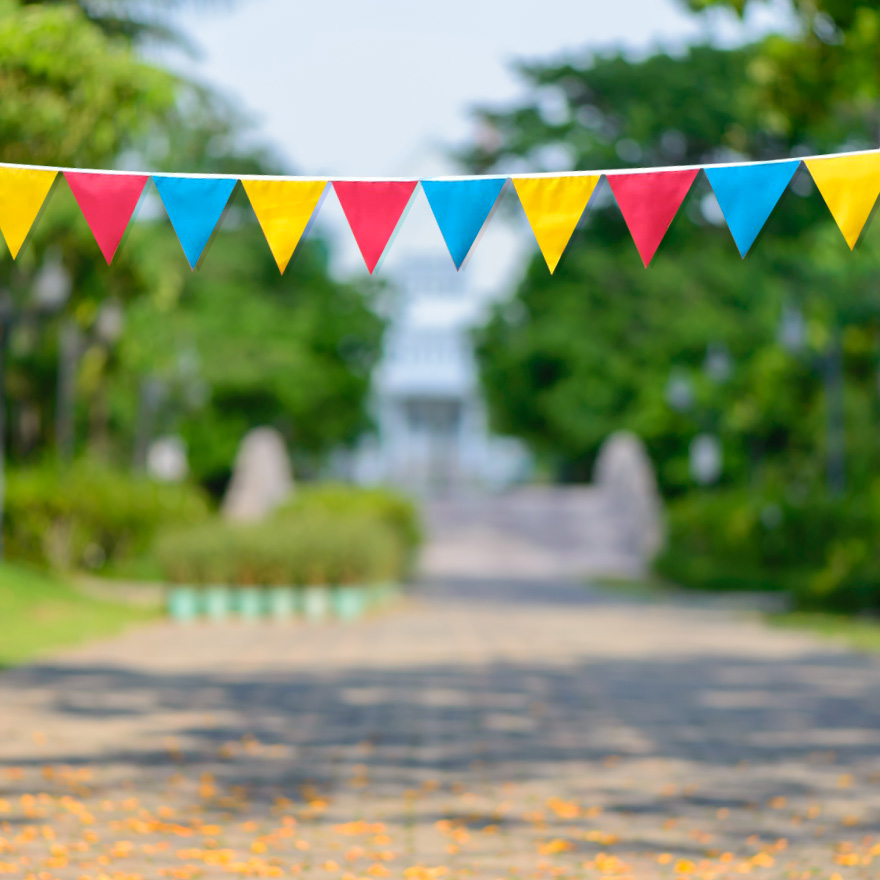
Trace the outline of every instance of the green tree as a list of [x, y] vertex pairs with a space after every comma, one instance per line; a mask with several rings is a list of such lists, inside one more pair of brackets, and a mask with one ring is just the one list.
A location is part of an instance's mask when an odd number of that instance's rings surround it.
[[162, 401], [152, 430], [180, 432], [188, 443], [195, 476], [217, 492], [225, 486], [238, 445], [249, 428], [272, 424], [285, 434], [300, 472], [314, 472], [334, 448], [352, 442], [368, 424], [364, 406], [372, 367], [378, 355], [383, 326], [364, 291], [330, 280], [321, 241], [306, 242], [281, 277], [243, 192], [237, 190], [225, 222], [198, 272], [190, 272], [178, 245], [162, 222], [145, 229], [133, 246], [144, 249], [156, 266], [155, 293], [131, 306], [112, 391], [114, 427], [125, 447], [130, 449], [140, 385], [146, 376], [158, 382]]
[[68, 6], [77, 8], [94, 24], [109, 36], [123, 37], [135, 44], [148, 43], [171, 44], [187, 48], [188, 44], [185, 38], [169, 21], [169, 14], [176, 9], [192, 4], [193, 0], [20, 0], [21, 5]]
[[[742, 263], [723, 224], [712, 223], [703, 208], [712, 199], [705, 181], [698, 182], [649, 270], [643, 268], [608, 189], [600, 193], [552, 279], [538, 256], [512, 301], [499, 306], [483, 333], [479, 347], [491, 412], [499, 428], [526, 438], [556, 472], [570, 478], [587, 479], [598, 444], [616, 427], [630, 427], [646, 438], [667, 490], [680, 492], [688, 486], [687, 451], [692, 438], [701, 431], [721, 432], [725, 447], [727, 480], [742, 480], [754, 461], [785, 448], [807, 452], [822, 420], [821, 387], [804, 361], [759, 356], [774, 343], [783, 301], [795, 301], [818, 322], [824, 317], [813, 274], [801, 270], [807, 235], [836, 236], [820, 199], [790, 194], [781, 203], [749, 259]], [[791, 146], [782, 134], [768, 132], [761, 122], [761, 106], [745, 89], [731, 93], [730, 84], [743, 81], [754, 56], [753, 49], [730, 51], [697, 46], [681, 57], [658, 55], [637, 63], [619, 55], [589, 57], [585, 61], [523, 68], [534, 99], [510, 111], [485, 111], [480, 115], [489, 136], [465, 157], [472, 168], [489, 169], [517, 160], [539, 170], [549, 144], [569, 151], [571, 167], [588, 168], [715, 161], [742, 155], [771, 159], [787, 153]], [[790, 409], [761, 400], [761, 385], [749, 384], [760, 365], [802, 390]], [[703, 377], [702, 367], [709, 344], [726, 344], [737, 367], [730, 382], [717, 387]], [[671, 372], [686, 372], [695, 384], [698, 400], [693, 412], [677, 413], [665, 399]], [[811, 419], [796, 418], [796, 412], [813, 412]]]
[[[868, 228], [856, 253], [850, 253], [807, 173], [802, 171], [774, 211], [761, 237], [744, 263], [737, 254], [706, 180], [700, 176], [648, 271], [643, 269], [609, 190], [601, 188], [553, 278], [536, 256], [512, 299], [498, 306], [479, 338], [480, 361], [492, 417], [498, 427], [527, 439], [558, 476], [587, 479], [598, 444], [615, 428], [629, 427], [645, 438], [667, 496], [679, 496], [671, 510], [672, 544], [662, 564], [665, 575], [700, 585], [791, 585], [806, 604], [840, 608], [878, 607], [880, 560], [875, 550], [880, 518], [877, 375], [880, 356], [880, 229]], [[703, 45], [675, 58], [660, 55], [637, 61], [616, 54], [522, 67], [530, 99], [515, 107], [483, 110], [480, 139], [463, 157], [472, 168], [513, 171], [688, 164], [772, 158], [870, 145], [875, 129], [873, 89], [877, 66], [858, 80], [856, 61], [869, 65], [876, 48], [855, 38], [874, 16], [867, 4], [829, 3], [809, 4], [833, 17], [832, 23], [858, 57], [850, 57], [829, 36], [825, 21], [810, 14], [811, 32], [775, 37], [730, 52]], [[725, 457], [721, 485], [712, 492], [698, 489], [688, 471], [689, 445], [703, 431], [719, 437]], [[798, 346], [780, 344], [780, 313], [794, 306], [804, 315], [804, 331]], [[733, 369], [728, 377], [706, 368], [719, 344], [730, 352]], [[825, 485], [841, 492], [843, 425], [848, 494], [837, 498]], [[685, 395], [669, 392], [688, 379]]]
[[[692, 486], [687, 467], [688, 445], [696, 434], [707, 430], [721, 435], [725, 454], [725, 480], [735, 484], [753, 478], [758, 465], [771, 461], [792, 479], [821, 480], [826, 441], [827, 398], [821, 380], [829, 353], [842, 344], [848, 377], [847, 420], [856, 425], [876, 417], [871, 363], [876, 358], [880, 269], [869, 243], [851, 256], [805, 172], [777, 208], [746, 262], [741, 261], [715, 209], [707, 182], [699, 179], [649, 270], [643, 269], [610, 192], [601, 189], [553, 278], [536, 257], [512, 301], [499, 306], [480, 338], [479, 350], [492, 415], [498, 428], [525, 438], [558, 475], [587, 479], [598, 444], [616, 427], [630, 427], [646, 438], [667, 491], [680, 492]], [[484, 138], [463, 157], [470, 167], [482, 170], [522, 166], [541, 171], [545, 156], [567, 155], [568, 167], [585, 169], [783, 157], [805, 144], [784, 131], [767, 128], [762, 93], [749, 86], [749, 73], [763, 46], [728, 51], [702, 46], [676, 58], [660, 54], [637, 62], [616, 54], [521, 68], [532, 98], [514, 109], [481, 111]], [[783, 303], [804, 310], [810, 327], [806, 351], [796, 358], [785, 353], [776, 342]], [[705, 379], [702, 365], [709, 345], [726, 344], [736, 366], [731, 380], [719, 386]], [[691, 412], [676, 412], [665, 399], [673, 372], [691, 379], [697, 399]], [[851, 473], [868, 473], [876, 458], [860, 436], [851, 438]], [[826, 129], [816, 130], [815, 149], [833, 146]]]
[[[299, 457], [311, 468], [334, 446], [351, 441], [365, 424], [364, 401], [382, 327], [363, 292], [330, 281], [320, 242], [307, 243], [284, 277], [280, 277], [244, 194], [239, 190], [203, 269], [192, 274], [154, 192], [110, 267], [106, 266], [67, 186], [59, 182], [28, 244], [14, 264], [9, 259], [0, 265], [0, 283], [24, 305], [45, 256], [60, 250], [74, 293], [55, 324], [22, 321], [13, 335], [8, 379], [15, 456], [45, 453], [56, 415], [57, 323], [75, 324], [83, 346], [77, 370], [77, 435], [104, 454], [127, 464], [137, 432], [139, 396], [150, 381], [166, 387], [166, 400], [151, 428], [182, 431], [190, 443], [196, 475], [214, 487], [222, 485], [243, 432], [257, 424], [274, 423], [285, 431]], [[18, 3], [0, 0], [0, 77], [5, 99], [0, 111], [0, 161], [106, 167], [120, 163], [159, 170], [274, 175], [286, 170], [267, 150], [242, 147], [246, 119], [214, 94], [182, 81], [139, 55], [143, 41], [169, 36], [162, 13], [176, 3], [96, 2]], [[102, 340], [96, 330], [107, 302], [125, 306], [125, 334], [118, 345]]]
[[[763, 108], [763, 119], [768, 128], [793, 140], [812, 142], [820, 131], [836, 145], [845, 143], [851, 146], [876, 146], [880, 137], [880, 10], [874, 0], [788, 0], [785, 6], [793, 26], [790, 32], [771, 35], [760, 43], [748, 71], [748, 87], [754, 90]], [[697, 11], [724, 6], [743, 16], [750, 8], [766, 5], [765, 0], [686, 0], [686, 5]]]
[[[173, 75], [139, 57], [128, 38], [111, 35], [90, 19], [89, 15], [75, 4], [24, 4], [11, 0], [0, 0], [0, 84], [4, 97], [0, 111], [0, 161], [31, 164], [111, 167], [122, 152], [142, 143], [173, 119], [180, 85]], [[138, 271], [126, 254], [110, 272], [101, 272], [102, 260], [72, 198], [61, 183], [26, 248], [14, 263], [8, 259], [0, 262], [0, 283], [4, 311], [22, 314], [15, 327], [3, 327], [4, 341], [10, 355], [4, 391], [8, 392], [15, 453], [41, 446], [39, 435], [55, 420], [56, 327], [30, 318], [30, 293], [48, 248], [60, 254], [72, 281], [73, 295], [59, 318], [87, 328], [95, 318], [98, 304], [111, 297], [128, 300], [142, 291]]]
[[[128, 308], [126, 333], [115, 359], [94, 362], [93, 386], [99, 388], [101, 374], [109, 379], [111, 427], [118, 448], [130, 450], [135, 439], [145, 381], [154, 383], [162, 399], [151, 430], [181, 432], [189, 445], [194, 476], [217, 492], [225, 486], [238, 444], [249, 428], [270, 423], [285, 434], [300, 472], [314, 472], [334, 448], [352, 442], [367, 425], [365, 406], [371, 368], [378, 356], [383, 324], [372, 309], [369, 292], [330, 279], [323, 241], [310, 236], [301, 245], [283, 276], [279, 273], [243, 189], [239, 187], [198, 272], [191, 271], [167, 219], [160, 213], [155, 220], [136, 224], [126, 244], [129, 258], [144, 271], [145, 295]], [[183, 171], [237, 174], [281, 174], [285, 170], [267, 149], [242, 147], [243, 120], [234, 109], [215, 101], [200, 101], [188, 108], [187, 125], [172, 130], [149, 159], [154, 166]]]
[[0, 87], [4, 96], [0, 113], [0, 161], [34, 164], [87, 166], [114, 161], [121, 151], [135, 143], [171, 113], [176, 99], [176, 80], [171, 74], [139, 59], [128, 42], [109, 37], [74, 5], [37, 5], [22, 7], [11, 0], [3, 0], [0, 10]]

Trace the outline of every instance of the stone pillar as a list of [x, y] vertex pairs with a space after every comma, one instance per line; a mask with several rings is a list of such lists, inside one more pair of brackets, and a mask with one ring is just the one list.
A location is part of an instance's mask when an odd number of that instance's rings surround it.
[[624, 531], [624, 542], [628, 551], [638, 558], [645, 570], [665, 543], [662, 501], [660, 497], [653, 465], [640, 438], [630, 432], [620, 431], [609, 436], [602, 445], [595, 464], [593, 475], [595, 485], [604, 496], [609, 510]]
[[223, 514], [227, 519], [242, 522], [254, 522], [265, 518], [291, 495], [294, 486], [289, 458], [283, 438], [275, 429], [263, 427], [254, 429], [244, 437], [237, 454], [232, 477], [223, 504]]

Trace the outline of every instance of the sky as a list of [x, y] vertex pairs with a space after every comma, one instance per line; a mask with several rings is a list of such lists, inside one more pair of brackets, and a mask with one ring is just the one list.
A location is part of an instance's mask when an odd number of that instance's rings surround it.
[[[230, 97], [252, 119], [254, 140], [269, 144], [295, 174], [334, 176], [428, 176], [458, 171], [448, 158], [449, 147], [466, 142], [475, 132], [471, 109], [478, 104], [506, 105], [524, 96], [523, 86], [511, 69], [514, 61], [583, 56], [586, 51], [615, 47], [642, 54], [653, 48], [672, 50], [710, 36], [717, 41], [734, 42], [782, 25], [781, 0], [768, 0], [767, 6], [742, 25], [730, 15], [716, 12], [701, 18], [685, 12], [676, 0], [446, 0], [443, 4], [419, 0], [222, 0], [214, 3], [196, 2], [177, 13], [177, 23], [197, 50], [197, 58], [176, 61], [189, 73]], [[478, 288], [507, 286], [534, 247], [525, 224], [500, 220], [497, 213], [467, 267]], [[384, 269], [415, 253], [443, 253], [443, 243], [423, 196], [419, 193], [387, 256]], [[360, 272], [359, 255], [344, 224], [338, 203], [332, 195], [321, 208], [320, 226], [335, 244], [337, 273]]]

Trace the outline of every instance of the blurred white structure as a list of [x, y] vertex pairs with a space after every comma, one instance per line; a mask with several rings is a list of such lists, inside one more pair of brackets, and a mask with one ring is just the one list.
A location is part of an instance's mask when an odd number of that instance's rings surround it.
[[293, 493], [294, 485], [289, 456], [283, 436], [272, 427], [258, 427], [250, 430], [241, 441], [236, 458], [231, 479], [223, 501], [222, 513], [227, 520], [242, 522], [257, 522], [265, 518], [284, 503]]
[[373, 412], [377, 433], [364, 439], [354, 457], [351, 477], [362, 483], [390, 483], [420, 494], [439, 494], [471, 488], [500, 489], [524, 479], [530, 470], [530, 458], [520, 442], [490, 435], [473, 351], [472, 330], [484, 319], [487, 297], [468, 289], [466, 271], [457, 273], [448, 257], [411, 260], [395, 272], [393, 279], [397, 292], [389, 312], [390, 321], [383, 347], [383, 357], [373, 377]]
[[185, 479], [189, 472], [188, 451], [185, 441], [181, 437], [173, 435], [156, 438], [150, 445], [147, 454], [146, 462], [147, 470], [151, 477], [160, 482], [171, 483], [178, 483]]

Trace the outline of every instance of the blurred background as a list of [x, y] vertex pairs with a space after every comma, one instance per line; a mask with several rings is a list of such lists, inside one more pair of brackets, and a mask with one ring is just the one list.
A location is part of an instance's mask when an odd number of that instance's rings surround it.
[[[472, 555], [489, 531], [510, 550], [529, 542], [566, 571], [629, 577], [656, 575], [696, 589], [784, 592], [797, 607], [855, 614], [880, 608], [880, 263], [874, 228], [851, 255], [807, 173], [800, 171], [747, 260], [741, 261], [708, 183], [700, 176], [648, 272], [643, 267], [606, 183], [602, 183], [554, 276], [550, 277], [512, 190], [464, 269], [456, 273], [421, 192], [376, 276], [368, 277], [334, 194], [327, 195], [316, 227], [281, 277], [240, 186], [199, 272], [190, 269], [152, 186], [109, 269], [64, 182], [58, 184], [18, 260], [0, 259], [0, 411], [2, 415], [2, 581], [48, 590], [79, 581], [230, 583], [399, 580], [412, 570], [424, 523], [439, 537], [425, 564], [446, 571], [456, 567], [443, 535], [468, 532]], [[561, 0], [530, 3], [363, 4], [348, 0], [306, 5], [274, 0], [207, 3], [1, 0], [0, 13], [0, 161], [177, 172], [370, 176], [582, 170], [769, 159], [877, 146], [880, 135], [880, 10], [868, 0], [623, 0], [607, 8]], [[219, 552], [255, 523], [296, 559], [274, 560], [275, 574]], [[330, 548], [317, 564], [291, 545], [291, 526], [335, 533], [341, 518], [348, 522], [347, 558]]]

